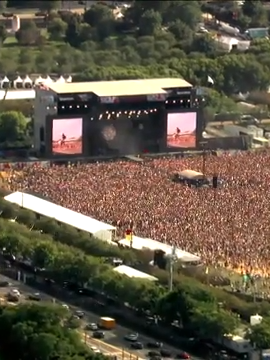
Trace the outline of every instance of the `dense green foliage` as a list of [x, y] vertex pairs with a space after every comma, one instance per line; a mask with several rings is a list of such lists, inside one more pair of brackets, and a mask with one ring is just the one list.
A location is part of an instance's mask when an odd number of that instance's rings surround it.
[[[88, 255], [78, 248], [84, 249], [88, 248], [88, 253], [91, 253], [91, 245], [86, 244], [92, 242], [91, 238], [83, 237], [77, 249], [75, 242], [71, 243], [68, 232], [71, 228], [58, 228], [56, 237], [55, 226], [51, 223], [55, 241], [49, 234], [33, 230], [33, 224], [45, 224], [45, 219], [36, 222], [34, 214], [1, 200], [2, 217], [7, 218], [17, 217], [17, 221], [25, 224], [28, 226], [0, 219], [0, 248], [5, 248], [5, 251], [20, 258], [30, 260], [33, 267], [46, 269], [43, 275], [53, 279], [60, 284], [67, 280], [80, 286], [85, 286], [100, 293], [104, 293], [122, 306], [127, 302], [135, 309], [148, 310], [152, 315], [157, 315], [169, 325], [175, 319], [186, 329], [204, 338], [233, 332], [239, 323], [239, 318], [234, 314], [238, 314], [247, 321], [250, 316], [258, 311], [263, 315], [269, 313], [270, 307], [269, 303], [248, 303], [222, 290], [204, 285], [192, 278], [181, 275], [177, 277], [174, 291], [169, 293], [162, 279], [162, 273], [160, 285], [146, 280], [131, 279], [126, 276], [115, 273], [112, 267], [101, 258]], [[104, 255], [108, 256], [109, 246], [101, 242], [94, 241], [95, 246], [92, 247], [93, 254]], [[49, 232], [50, 220], [47, 220], [47, 232]], [[121, 250], [117, 249], [120, 257], [122, 256]], [[74, 229], [71, 234], [75, 235]]]
[[25, 117], [21, 112], [15, 111], [0, 112], [0, 149], [14, 147], [18, 148], [19, 147], [31, 147], [32, 141], [31, 137], [33, 132], [32, 122], [31, 119]]
[[265, 319], [264, 318], [262, 322], [261, 323], [256, 325], [251, 328], [249, 332], [247, 332], [246, 337], [246, 338], [250, 340], [251, 344], [257, 349], [269, 349], [270, 341], [270, 322], [269, 317]]
[[57, 359], [61, 360], [104, 359], [103, 355], [97, 355], [90, 352], [82, 342], [78, 333], [69, 329], [64, 325], [68, 315], [66, 310], [59, 306], [53, 305], [41, 305], [25, 304], [14, 307], [0, 307], [0, 347], [1, 359], [17, 360], [19, 359], [24, 360], [35, 359], [44, 360]]
[[[100, 80], [176, 76], [185, 78], [195, 84], [206, 85], [208, 74], [215, 80], [215, 88], [230, 94], [235, 91], [250, 91], [260, 89], [266, 89], [269, 83], [270, 72], [269, 51], [269, 42], [265, 39], [254, 41], [248, 51], [244, 53], [233, 52], [224, 54], [218, 50], [212, 33], [201, 34], [197, 32], [202, 16], [202, 1], [155, 1], [149, 2], [135, 1], [130, 8], [121, 10], [121, 17], [117, 10], [99, 3], [92, 6], [81, 15], [67, 11], [51, 12], [43, 25], [48, 29], [38, 29], [34, 20], [23, 20], [15, 39], [8, 37], [4, 30], [0, 32], [0, 38], [5, 41], [1, 53], [0, 63], [6, 72], [37, 73], [59, 72], [77, 74], [74, 79], [83, 80]], [[267, 18], [268, 12], [262, 7], [258, 10], [258, 1], [249, 5], [258, 13], [263, 12], [262, 17]], [[252, 10], [243, 8], [243, 16], [247, 19]], [[55, 1], [53, 6], [58, 7], [60, 2]]]

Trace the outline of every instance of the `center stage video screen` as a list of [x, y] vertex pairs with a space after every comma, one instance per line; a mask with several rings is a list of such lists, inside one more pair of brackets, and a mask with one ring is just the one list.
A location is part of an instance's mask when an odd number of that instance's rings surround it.
[[196, 137], [197, 117], [197, 113], [193, 112], [179, 113], [176, 112], [172, 113], [167, 113], [167, 148], [196, 148]]
[[83, 118], [76, 118], [72, 119], [54, 119], [52, 122], [52, 154], [55, 155], [63, 154], [68, 155], [82, 154], [83, 150], [82, 138], [83, 134]]

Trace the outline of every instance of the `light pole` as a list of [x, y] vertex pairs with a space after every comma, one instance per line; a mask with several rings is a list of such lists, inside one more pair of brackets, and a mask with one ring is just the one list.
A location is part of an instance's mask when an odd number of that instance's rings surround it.
[[202, 141], [198, 144], [200, 144], [203, 150], [202, 157], [202, 171], [204, 178], [206, 175], [206, 149], [207, 141]]
[[173, 289], [173, 283], [174, 269], [174, 265], [177, 260], [176, 251], [176, 246], [173, 246], [171, 254], [168, 255], [169, 265], [169, 291], [171, 292]]

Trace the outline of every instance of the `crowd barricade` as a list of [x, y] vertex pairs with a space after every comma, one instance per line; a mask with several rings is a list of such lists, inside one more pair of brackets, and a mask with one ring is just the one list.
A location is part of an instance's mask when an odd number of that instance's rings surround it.
[[41, 166], [45, 167], [49, 167], [51, 166], [50, 161], [29, 161], [27, 162], [4, 162], [0, 163], [0, 171], [4, 171], [19, 170], [19, 171], [27, 167]]

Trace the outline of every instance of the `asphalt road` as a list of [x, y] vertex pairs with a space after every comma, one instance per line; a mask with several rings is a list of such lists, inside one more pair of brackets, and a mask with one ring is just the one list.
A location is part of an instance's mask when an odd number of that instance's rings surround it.
[[[137, 350], [130, 349], [130, 343], [124, 340], [124, 335], [134, 332], [133, 330], [117, 325], [115, 330], [105, 332], [105, 338], [103, 341], [91, 338], [91, 332], [82, 332], [82, 340], [91, 346], [97, 347], [102, 353], [115, 355], [121, 357], [122, 360], [127, 359], [131, 360], [140, 359], [146, 359], [149, 349]], [[5, 289], [0, 287], [0, 298], [4, 298], [4, 295], [13, 288], [18, 289], [22, 295], [22, 301], [28, 301], [24, 299], [28, 296], [27, 295], [36, 293], [36, 290], [24, 284], [9, 278], [0, 274], [0, 281], [8, 281], [13, 285]], [[69, 306], [71, 311], [82, 310], [85, 314], [84, 322], [88, 323], [97, 323], [100, 317], [95, 314], [73, 306]], [[164, 348], [169, 350], [174, 356], [182, 352], [182, 350], [178, 349], [164, 343]], [[144, 335], [140, 335], [138, 340], [144, 344], [155, 340]], [[38, 292], [42, 298], [42, 301], [53, 301], [52, 297], [44, 293]], [[193, 360], [201, 360], [201, 358], [191, 356]], [[105, 312], [103, 316], [107, 315]]]

